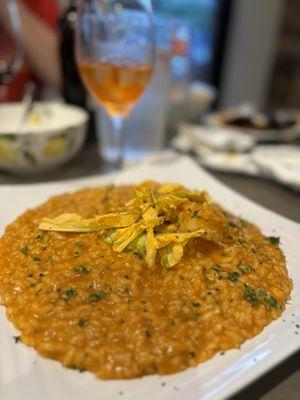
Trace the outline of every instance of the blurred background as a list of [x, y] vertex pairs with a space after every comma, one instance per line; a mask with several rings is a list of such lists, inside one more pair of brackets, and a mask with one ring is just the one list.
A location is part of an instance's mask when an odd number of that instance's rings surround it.
[[[207, 168], [224, 171], [275, 178], [294, 188], [299, 189], [299, 138], [300, 128], [298, 111], [300, 107], [300, 2], [296, 0], [153, 0], [156, 34], [156, 65], [151, 83], [126, 123], [126, 138], [123, 149], [125, 162], [130, 164], [142, 161], [150, 155], [167, 147], [192, 155]], [[47, 114], [41, 105], [50, 101], [78, 106], [87, 111], [89, 120], [86, 139], [79, 140], [70, 155], [60, 160], [56, 165], [73, 157], [85, 143], [94, 143], [100, 158], [109, 163], [112, 147], [110, 122], [104, 110], [91, 99], [81, 82], [76, 65], [74, 43], [76, 19], [76, 1], [60, 0], [25, 0], [13, 1], [3, 0], [0, 10], [0, 100], [5, 106], [0, 117], [0, 139], [0, 167], [15, 172], [24, 171], [24, 163], [29, 162], [32, 170], [43, 157], [34, 149], [27, 148], [23, 153], [23, 162], [19, 169], [9, 163], [13, 158], [16, 166], [16, 154], [12, 157], [8, 155], [13, 143], [7, 141], [7, 134], [20, 129], [20, 121], [16, 129], [17, 117], [13, 117], [14, 127], [7, 121], [10, 114], [7, 103], [18, 102], [27, 104], [27, 114], [24, 120], [24, 110], [20, 112], [22, 122], [29, 124], [41, 127], [51, 113]], [[60, 134], [46, 152], [53, 158], [68, 147]], [[33, 115], [32, 98], [42, 102]], [[271, 163], [275, 156], [278, 166]], [[6, 163], [1, 163], [1, 155], [6, 159]], [[275, 169], [280, 165], [280, 174]]]
[[[153, 0], [156, 47], [156, 63], [151, 82], [125, 123], [125, 139], [121, 149], [125, 164], [145, 163], [161, 159], [167, 163], [166, 149], [189, 155], [226, 185], [270, 209], [300, 223], [299, 203], [300, 181], [300, 0]], [[111, 121], [106, 112], [88, 93], [79, 76], [75, 54], [76, 0], [0, 0], [0, 185], [52, 181], [88, 176], [110, 171], [115, 147], [113, 139]], [[265, 399], [299, 398], [299, 353], [251, 387], [237, 396], [236, 400], [248, 398], [257, 399], [270, 390]], [[146, 0], [126, 0], [132, 5]]]
[[[300, 79], [298, 65], [300, 3], [296, 0], [266, 0], [262, 2], [258, 0], [247, 2], [235, 0], [152, 0], [155, 14], [170, 17], [170, 23], [178, 24], [177, 40], [182, 45], [174, 45], [172, 51], [178, 52], [187, 57], [191, 68], [189, 79], [205, 82], [211, 84], [218, 89], [218, 103], [223, 106], [233, 105], [250, 100], [259, 105], [265, 105], [285, 107], [296, 107], [300, 105], [299, 92]], [[60, 0], [44, 2], [57, 4], [57, 8], [52, 6], [53, 13], [52, 20], [62, 14], [71, 2], [74, 7], [77, 1]], [[182, 65], [178, 65], [181, 61], [175, 60], [172, 66], [176, 75]], [[30, 6], [35, 3], [44, 3], [43, 2], [23, 1]], [[44, 7], [36, 7], [38, 12]], [[49, 23], [54, 27], [54, 20]]]

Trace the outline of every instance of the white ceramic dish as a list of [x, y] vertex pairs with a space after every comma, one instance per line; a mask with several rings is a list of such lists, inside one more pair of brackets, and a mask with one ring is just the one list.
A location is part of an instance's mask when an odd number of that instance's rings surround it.
[[246, 133], [253, 136], [253, 137], [257, 143], [266, 142], [283, 142], [287, 143], [295, 140], [300, 137], [300, 113], [292, 113], [298, 123], [291, 127], [279, 130], [273, 129], [268, 129], [260, 130], [262, 129], [244, 128], [231, 125], [225, 125], [220, 117], [223, 113], [214, 113], [206, 117], [205, 121], [208, 126], [223, 127], [229, 129], [238, 133]]
[[[265, 145], [257, 148], [252, 155], [253, 161], [259, 168], [262, 173], [274, 179], [299, 191], [300, 191], [300, 150], [298, 146], [286, 145], [279, 146]], [[299, 214], [300, 212], [300, 206], [299, 208]]]
[[146, 179], [155, 179], [159, 181], [173, 181], [180, 182], [190, 187], [209, 190], [215, 200], [231, 211], [258, 224], [265, 234], [280, 236], [283, 250], [286, 256], [289, 273], [294, 282], [292, 297], [282, 317], [271, 324], [256, 337], [244, 343], [239, 350], [232, 350], [223, 355], [217, 355], [210, 360], [198, 366], [177, 374], [162, 377], [152, 376], [126, 381], [99, 381], [91, 373], [82, 373], [64, 368], [57, 362], [39, 357], [34, 350], [20, 343], [15, 345], [13, 338], [17, 333], [6, 318], [4, 308], [0, 308], [0, 400], [93, 400], [97, 399], [110, 400], [120, 399], [129, 400], [195, 400], [224, 399], [241, 389], [300, 348], [300, 330], [296, 327], [300, 322], [300, 276], [299, 271], [300, 249], [299, 243], [300, 229], [299, 225], [263, 208], [239, 195], [217, 181], [186, 157], [170, 156], [164, 155], [159, 163], [129, 169], [119, 174], [56, 183], [12, 186], [0, 186], [0, 231], [19, 214], [29, 207], [33, 207], [44, 201], [50, 196], [67, 191], [73, 191], [79, 188], [112, 183], [134, 183]]
[[24, 106], [20, 103], [0, 104], [0, 168], [13, 173], [24, 174], [40, 173], [59, 166], [71, 159], [82, 148], [86, 133], [86, 127], [88, 116], [85, 111], [77, 107], [59, 103], [43, 103], [34, 103], [33, 111], [29, 115], [29, 120], [23, 121]]

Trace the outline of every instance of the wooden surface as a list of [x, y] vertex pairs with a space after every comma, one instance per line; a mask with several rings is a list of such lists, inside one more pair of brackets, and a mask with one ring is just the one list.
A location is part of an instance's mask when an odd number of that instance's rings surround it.
[[[300, 222], [300, 194], [292, 190], [282, 186], [274, 182], [252, 177], [216, 172], [211, 172], [212, 175], [233, 189], [267, 208], [276, 212], [296, 222]], [[300, 352], [299, 352], [272, 370], [238, 394], [233, 396], [231, 400], [300, 400]], [[41, 182], [62, 180], [95, 175], [106, 172], [103, 164], [98, 157], [96, 144], [88, 144], [83, 150], [75, 159], [68, 164], [60, 168], [60, 170], [49, 173], [45, 176], [38, 176], [29, 178], [12, 176], [0, 171], [0, 192], [1, 190], [1, 184], [13, 184]]]

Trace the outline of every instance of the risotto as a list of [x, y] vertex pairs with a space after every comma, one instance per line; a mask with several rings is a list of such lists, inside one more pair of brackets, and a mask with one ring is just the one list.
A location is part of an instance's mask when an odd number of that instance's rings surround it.
[[[239, 347], [242, 343], [258, 334], [263, 328], [281, 315], [290, 296], [292, 283], [288, 276], [284, 256], [279, 247], [279, 237], [265, 237], [255, 225], [233, 216], [212, 202], [205, 192], [192, 192], [178, 185], [162, 185], [148, 182], [138, 186], [109, 186], [84, 190], [55, 197], [39, 207], [27, 211], [9, 226], [0, 241], [0, 288], [1, 302], [6, 308], [7, 316], [21, 333], [20, 341], [34, 348], [43, 356], [60, 361], [66, 367], [94, 372], [101, 379], [133, 378], [149, 374], [170, 374], [192, 367], [210, 358], [216, 353]], [[97, 216], [108, 216], [110, 224]]]

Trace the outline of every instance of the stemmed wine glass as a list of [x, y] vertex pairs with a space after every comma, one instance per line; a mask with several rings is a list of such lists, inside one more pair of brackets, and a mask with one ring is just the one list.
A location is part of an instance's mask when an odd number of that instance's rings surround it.
[[78, 7], [76, 49], [77, 61], [80, 74], [87, 89], [105, 109], [111, 118], [113, 130], [112, 134], [115, 142], [114, 152], [110, 154], [110, 161], [118, 166], [122, 166], [122, 149], [124, 138], [124, 121], [146, 88], [151, 78], [154, 66], [155, 56], [155, 42], [151, 4], [150, 0], [78, 0]]

